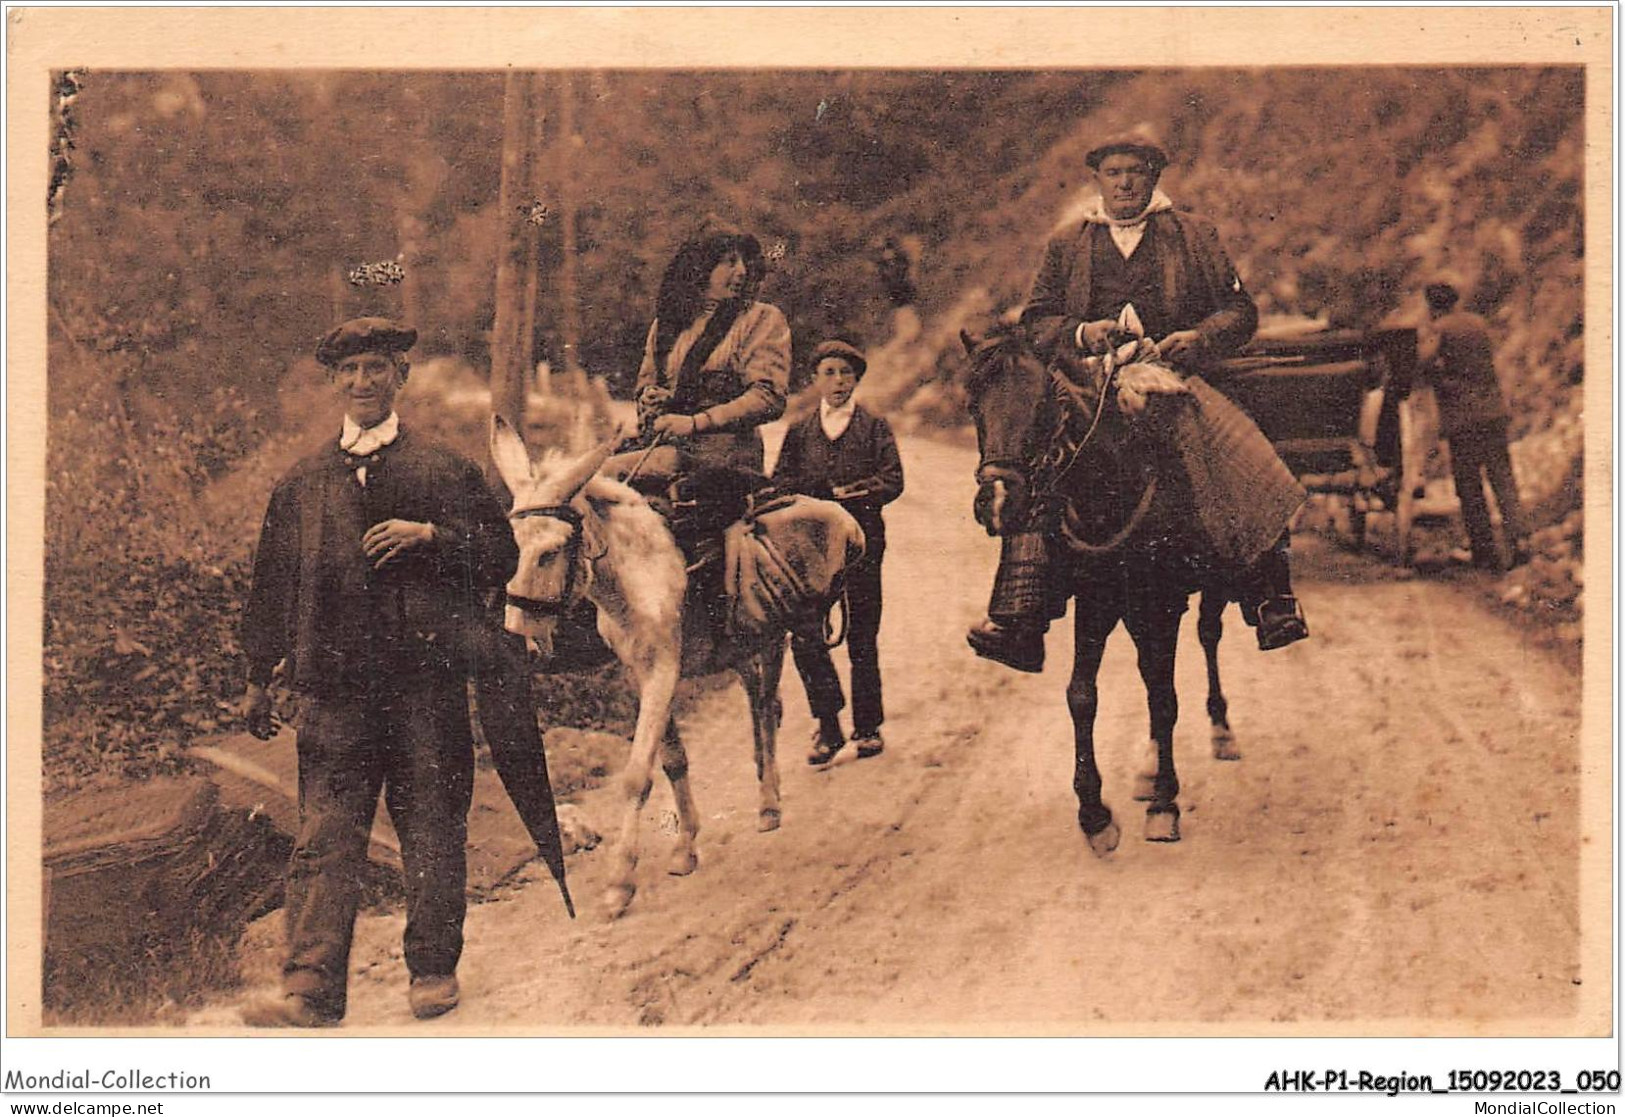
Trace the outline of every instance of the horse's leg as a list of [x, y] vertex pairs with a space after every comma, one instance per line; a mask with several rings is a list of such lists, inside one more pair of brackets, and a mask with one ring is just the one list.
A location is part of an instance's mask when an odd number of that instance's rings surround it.
[[1104, 857], [1116, 848], [1121, 834], [1110, 811], [1101, 798], [1102, 782], [1094, 751], [1093, 730], [1098, 704], [1097, 676], [1107, 637], [1118, 621], [1114, 611], [1102, 609], [1092, 611], [1080, 597], [1075, 610], [1075, 652], [1073, 670], [1067, 689], [1067, 700], [1074, 727], [1075, 749], [1074, 789], [1079, 802], [1078, 822], [1094, 853]]
[[613, 919], [624, 913], [637, 890], [633, 878], [639, 856], [638, 841], [640, 815], [652, 788], [653, 765], [670, 721], [678, 670], [676, 656], [671, 656], [642, 672], [638, 716], [629, 757], [621, 778], [621, 789], [624, 801], [624, 816], [611, 881], [604, 894], [604, 908], [608, 918]]
[[675, 720], [671, 717], [668, 721], [661, 748], [661, 760], [662, 768], [672, 787], [678, 817], [679, 833], [667, 870], [672, 875], [687, 875], [693, 872], [698, 864], [695, 842], [699, 828], [699, 822], [688, 778], [688, 761]]
[[1230, 600], [1223, 587], [1211, 586], [1202, 591], [1199, 604], [1198, 635], [1206, 660], [1208, 688], [1207, 711], [1210, 720], [1213, 757], [1220, 760], [1239, 760], [1242, 756], [1236, 747], [1234, 734], [1228, 722], [1228, 703], [1222, 691], [1219, 667], [1218, 652], [1223, 632], [1223, 614]]
[[1157, 756], [1157, 768], [1152, 784], [1152, 797], [1147, 809], [1146, 838], [1150, 841], [1174, 842], [1179, 840], [1178, 782], [1173, 753], [1173, 731], [1178, 717], [1178, 702], [1174, 677], [1175, 654], [1183, 600], [1155, 603], [1130, 621], [1130, 633], [1135, 643], [1140, 674], [1146, 687], [1152, 740]]
[[782, 819], [779, 779], [776, 758], [776, 735], [782, 719], [782, 705], [778, 695], [784, 659], [784, 640], [770, 642], [741, 672], [750, 703], [754, 736], [754, 753], [759, 785], [759, 807], [758, 830], [764, 833], [778, 829]]

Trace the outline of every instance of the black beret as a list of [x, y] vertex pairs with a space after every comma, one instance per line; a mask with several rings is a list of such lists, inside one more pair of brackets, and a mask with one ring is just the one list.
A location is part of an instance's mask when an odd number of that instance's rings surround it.
[[417, 331], [409, 326], [382, 317], [364, 317], [345, 322], [326, 335], [317, 346], [315, 353], [317, 361], [329, 367], [335, 367], [345, 358], [367, 352], [394, 354], [404, 353], [414, 345], [417, 339]]
[[837, 338], [823, 341], [815, 349], [813, 355], [814, 370], [826, 358], [835, 357], [846, 361], [860, 378], [866, 373], [867, 363], [864, 353], [850, 342]]
[[1105, 157], [1112, 154], [1131, 154], [1138, 155], [1145, 159], [1153, 172], [1159, 172], [1168, 165], [1168, 157], [1161, 145], [1146, 132], [1137, 131], [1114, 136], [1091, 149], [1085, 157], [1086, 166], [1096, 171]]

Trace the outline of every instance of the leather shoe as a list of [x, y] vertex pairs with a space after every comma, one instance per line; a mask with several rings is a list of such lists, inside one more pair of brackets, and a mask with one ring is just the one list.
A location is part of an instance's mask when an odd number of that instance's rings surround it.
[[1257, 628], [1257, 640], [1260, 650], [1274, 650], [1308, 638], [1309, 632], [1303, 612], [1296, 598], [1291, 596], [1266, 598], [1259, 608], [1259, 622]]
[[415, 977], [411, 981], [409, 992], [409, 1002], [413, 1016], [421, 1020], [437, 1017], [454, 1009], [459, 1001], [459, 987], [455, 975], [432, 975]]
[[254, 1027], [318, 1028], [335, 1026], [341, 1021], [342, 1015], [323, 1011], [308, 997], [292, 993], [262, 999], [245, 1006], [240, 1013], [242, 1023]]
[[880, 755], [884, 750], [884, 740], [878, 732], [854, 735], [853, 743], [856, 747], [856, 754], [859, 759], [869, 758]]
[[967, 632], [967, 642], [977, 655], [1026, 673], [1041, 673], [1045, 657], [1044, 630], [1037, 625], [1005, 626], [985, 618]]
[[837, 735], [832, 736], [820, 728], [814, 730], [811, 750], [808, 755], [807, 762], [814, 767], [821, 767], [830, 763], [846, 744], [845, 739]]

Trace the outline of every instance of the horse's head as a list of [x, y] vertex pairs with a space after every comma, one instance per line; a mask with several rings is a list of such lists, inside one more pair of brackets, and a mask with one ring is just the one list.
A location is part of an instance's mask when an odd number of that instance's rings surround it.
[[557, 467], [534, 468], [521, 437], [501, 416], [493, 417], [490, 448], [498, 471], [515, 498], [509, 517], [519, 551], [519, 565], [507, 588], [505, 627], [516, 634], [540, 638], [549, 635], [557, 619], [585, 591], [588, 572], [582, 560], [583, 511], [574, 506], [577, 497], [613, 450], [613, 439]]
[[983, 466], [995, 465], [1025, 466], [1034, 448], [1034, 434], [1048, 396], [1049, 377], [1041, 359], [1030, 348], [1018, 327], [998, 326], [979, 339], [961, 330], [960, 336], [972, 366], [966, 382], [969, 410], [977, 426]]
[[1029, 468], [1040, 448], [1051, 398], [1049, 375], [1041, 359], [1032, 351], [1019, 327], [999, 325], [979, 339], [962, 330], [959, 336], [972, 366], [966, 385], [969, 410], [976, 424], [981, 459], [978, 470], [979, 490], [975, 510], [976, 517], [990, 533], [1004, 534], [1021, 516], [1028, 494]]

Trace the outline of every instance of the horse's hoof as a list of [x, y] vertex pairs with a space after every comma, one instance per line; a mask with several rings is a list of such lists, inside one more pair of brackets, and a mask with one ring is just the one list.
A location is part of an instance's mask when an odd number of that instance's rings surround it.
[[1097, 857], [1103, 858], [1109, 855], [1118, 847], [1121, 835], [1120, 829], [1115, 821], [1110, 821], [1105, 828], [1095, 834], [1086, 836], [1091, 850]]
[[1180, 841], [1179, 815], [1174, 812], [1148, 812], [1145, 827], [1146, 841], [1170, 843]]
[[611, 885], [604, 891], [602, 899], [602, 908], [605, 922], [613, 922], [625, 914], [631, 903], [636, 891], [635, 885], [629, 884]]
[[1155, 797], [1154, 782], [1156, 777], [1154, 772], [1140, 772], [1135, 775], [1133, 797], [1135, 802], [1151, 802]]
[[769, 832], [778, 830], [782, 822], [781, 809], [774, 807], [760, 809], [757, 828], [759, 832]]
[[666, 870], [670, 876], [684, 876], [692, 874], [698, 868], [698, 857], [694, 851], [678, 849], [674, 852]]
[[1242, 759], [1242, 754], [1236, 746], [1236, 737], [1233, 731], [1227, 726], [1213, 726], [1212, 731], [1212, 752], [1215, 759], [1225, 761], [1235, 761]]

